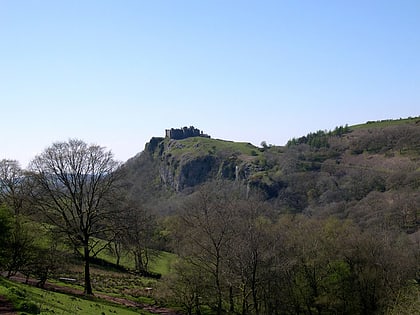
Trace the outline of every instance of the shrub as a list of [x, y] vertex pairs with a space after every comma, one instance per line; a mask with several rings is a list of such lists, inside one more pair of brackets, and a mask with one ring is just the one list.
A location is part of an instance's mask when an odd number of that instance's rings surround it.
[[30, 301], [23, 301], [18, 305], [17, 309], [20, 311], [26, 312], [30, 314], [40, 314], [41, 311], [39, 306], [35, 303]]

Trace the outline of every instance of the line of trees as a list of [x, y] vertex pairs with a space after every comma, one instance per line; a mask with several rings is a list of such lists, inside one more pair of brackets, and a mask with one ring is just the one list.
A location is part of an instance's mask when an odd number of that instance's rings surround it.
[[334, 136], [339, 137], [345, 134], [350, 132], [350, 128], [347, 124], [344, 126], [337, 126], [334, 130], [330, 131], [319, 130], [313, 133], [309, 133], [305, 136], [290, 139], [287, 143], [287, 147], [293, 146], [301, 144], [307, 144], [312, 147], [318, 148], [325, 147], [329, 147], [329, 141], [328, 143], [329, 138]]
[[201, 314], [210, 307], [216, 314], [375, 314], [383, 312], [409, 280], [415, 278], [417, 264], [415, 252], [404, 234], [383, 230], [362, 230], [351, 222], [332, 219], [323, 220], [313, 219], [298, 215], [285, 215], [278, 217], [272, 214], [263, 202], [251, 198], [245, 199], [241, 188], [218, 183], [204, 187], [185, 202], [178, 215], [174, 217], [169, 228], [172, 236], [174, 249], [180, 256], [174, 278], [170, 281], [174, 299], [183, 306], [189, 314]]

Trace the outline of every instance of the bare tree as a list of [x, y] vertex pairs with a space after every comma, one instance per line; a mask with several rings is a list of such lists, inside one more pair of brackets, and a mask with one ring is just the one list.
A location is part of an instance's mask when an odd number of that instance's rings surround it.
[[24, 207], [26, 198], [28, 194], [28, 187], [25, 180], [24, 173], [19, 164], [16, 160], [4, 159], [0, 161], [0, 203], [3, 203], [13, 211], [14, 215], [22, 214], [22, 211]]
[[174, 228], [173, 235], [175, 246], [180, 256], [202, 273], [207, 275], [209, 282], [207, 292], [207, 303], [219, 314], [223, 314], [223, 297], [226, 291], [227, 286], [225, 277], [227, 266], [228, 251], [230, 247], [230, 243], [234, 238], [234, 232], [233, 225], [235, 218], [235, 210], [234, 201], [238, 198], [235, 187], [224, 182], [216, 182], [202, 186], [200, 190], [189, 198], [183, 205], [179, 216]]
[[36, 189], [35, 194], [37, 205], [43, 212], [52, 224], [56, 226], [67, 235], [69, 239], [76, 248], [82, 247], [85, 264], [85, 294], [93, 295], [90, 275], [90, 257], [97, 244], [92, 237], [104, 237], [114, 227], [111, 223], [118, 210], [116, 206], [116, 195], [119, 172], [116, 172], [120, 165], [113, 157], [112, 153], [97, 145], [89, 145], [79, 139], [71, 139], [67, 142], [58, 142], [49, 147], [32, 161], [29, 166]]
[[[270, 268], [267, 263], [271, 257], [273, 251], [273, 247], [272, 226], [272, 222], [264, 215], [267, 213], [264, 203], [254, 198], [250, 198], [246, 200], [239, 200], [235, 202], [236, 212], [236, 217], [232, 223], [235, 232], [233, 241], [229, 243], [228, 258], [231, 290], [232, 294], [230, 300], [233, 301], [233, 288], [240, 292], [238, 296], [242, 310], [240, 314], [248, 314], [252, 312], [257, 315], [264, 311], [260, 309], [262, 287], [264, 283], [263, 277], [265, 276], [263, 271]], [[234, 303], [230, 302], [230, 312], [234, 311]]]
[[152, 249], [153, 245], [153, 238], [156, 226], [155, 218], [145, 207], [131, 206], [133, 207], [129, 207], [125, 214], [126, 216], [124, 224], [125, 228], [125, 232], [122, 238], [126, 248], [130, 250], [133, 253], [135, 262], [135, 270], [140, 274], [145, 275], [149, 274], [149, 261], [156, 256], [155, 251]]

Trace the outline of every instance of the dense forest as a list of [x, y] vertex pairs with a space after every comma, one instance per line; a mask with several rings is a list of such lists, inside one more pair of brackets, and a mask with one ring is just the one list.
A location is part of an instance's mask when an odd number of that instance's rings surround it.
[[[198, 136], [177, 138], [154, 137], [139, 154], [123, 164], [115, 161], [111, 152], [100, 146], [87, 144], [77, 139], [55, 143], [33, 159], [27, 169], [22, 169], [17, 161], [3, 159], [0, 163], [0, 268], [4, 277], [19, 275], [37, 279], [40, 288], [50, 281], [70, 276], [77, 265], [82, 276], [78, 282], [89, 297], [101, 288], [91, 269], [111, 268], [121, 274], [147, 280], [154, 292], [129, 294], [130, 299], [153, 298], [151, 303], [168, 306], [182, 314], [412, 314], [419, 310], [420, 252], [420, 117], [406, 119], [378, 121], [355, 126], [341, 126], [329, 131], [317, 131], [289, 141], [286, 146], [274, 146], [263, 142], [260, 147], [202, 136], [198, 129]], [[171, 257], [167, 272], [158, 272], [151, 267], [163, 254]]]

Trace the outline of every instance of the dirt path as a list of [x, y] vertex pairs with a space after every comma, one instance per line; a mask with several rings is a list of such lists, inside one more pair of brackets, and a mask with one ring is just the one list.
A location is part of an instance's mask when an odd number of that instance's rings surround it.
[[[173, 310], [157, 306], [144, 304], [133, 301], [127, 299], [109, 296], [105, 294], [99, 292], [94, 294], [95, 297], [129, 307], [135, 307], [143, 309], [149, 312], [154, 314], [169, 315], [182, 315]], [[66, 294], [77, 295], [83, 296], [84, 294], [82, 290], [77, 289], [58, 285], [47, 282], [44, 287], [45, 290], [47, 290]], [[21, 283], [26, 283], [26, 278], [14, 276], [9, 279]], [[35, 287], [38, 281], [35, 279], [29, 279], [27, 283]], [[0, 314], [18, 314], [16, 313], [2, 313], [0, 308]]]
[[13, 306], [13, 304], [4, 297], [2, 296], [0, 296], [0, 314], [5, 315], [17, 315], [17, 311], [16, 313]]

